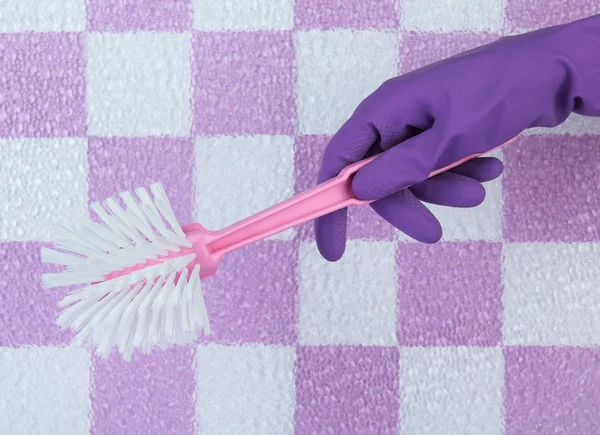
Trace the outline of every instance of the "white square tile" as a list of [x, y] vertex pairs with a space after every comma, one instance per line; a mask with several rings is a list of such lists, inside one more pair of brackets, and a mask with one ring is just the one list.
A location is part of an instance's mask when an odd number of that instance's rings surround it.
[[444, 207], [436, 205], [426, 205], [438, 219], [442, 225], [443, 231], [443, 240], [448, 241], [456, 241], [477, 240], [500, 241], [502, 237], [502, 192], [501, 179], [497, 179], [490, 182], [485, 183], [486, 197], [483, 203], [477, 207], [468, 209], [460, 208]]
[[587, 117], [572, 113], [565, 122], [553, 128], [547, 128], [541, 127], [529, 129], [523, 132], [524, 135], [539, 134], [559, 134], [582, 135], [600, 135], [600, 120], [596, 117]]
[[190, 54], [190, 33], [172, 33], [136, 32], [116, 34], [106, 33], [89, 33], [88, 39], [87, 84], [87, 103], [89, 134], [103, 136], [186, 136], [190, 135], [192, 119], [190, 97], [191, 77]]
[[236, 346], [208, 345], [198, 347], [196, 359], [197, 371], [196, 414], [196, 433], [206, 435], [219, 434], [228, 435], [241, 434], [246, 435], [271, 433], [276, 434], [294, 434], [293, 421], [295, 405], [295, 390], [294, 377], [295, 347], [257, 346]]
[[53, 232], [57, 224], [73, 222], [74, 213], [87, 213], [88, 192], [87, 139], [59, 138], [57, 139], [0, 139], [0, 241], [54, 241]]
[[398, 35], [394, 32], [362, 31], [345, 30], [325, 31], [312, 30], [296, 33], [296, 43], [298, 76], [297, 80], [299, 131], [304, 134], [334, 134], [350, 116], [361, 101], [374, 91], [386, 80], [398, 75]]
[[[501, 241], [503, 237], [503, 212], [502, 175], [498, 179], [483, 183], [486, 191], [486, 196], [484, 202], [475, 208], [456, 208], [423, 203], [441, 223], [443, 232], [442, 241], [470, 241], [474, 240]], [[399, 241], [416, 241], [398, 230], [397, 237]], [[485, 155], [491, 157], [495, 157], [504, 160], [500, 149]]]
[[503, 419], [502, 414], [503, 398], [504, 364], [502, 352], [500, 348], [434, 347], [432, 348], [402, 348], [400, 354], [400, 434], [457, 435], [499, 435], [503, 433]]
[[89, 415], [91, 411], [90, 390], [90, 355], [85, 349], [79, 348], [24, 348], [18, 349], [0, 348], [0, 433], [14, 435], [42, 434], [47, 435], [84, 434], [89, 433], [90, 425]]
[[397, 344], [395, 323], [396, 315], [397, 275], [395, 261], [395, 244], [391, 242], [378, 242], [348, 241], [345, 253], [341, 260], [334, 263], [328, 262], [322, 258], [313, 242], [304, 243], [300, 246], [299, 269], [299, 342], [308, 345], [366, 345], [392, 346]]
[[504, 0], [447, 0], [443, 1], [435, 0], [402, 0], [401, 22], [404, 30], [413, 31], [445, 32], [460, 31], [484, 31], [497, 32], [502, 30], [504, 21]]
[[[196, 158], [196, 209], [197, 221], [209, 229], [219, 229], [250, 216], [292, 196], [294, 192], [294, 142], [292, 137], [286, 136], [216, 136], [197, 139], [195, 148]], [[292, 239], [296, 231], [292, 228], [271, 237], [271, 239], [286, 240]]]
[[194, 0], [194, 28], [203, 31], [218, 31], [229, 30], [236, 31], [259, 30], [287, 30], [293, 28], [293, 4], [291, 0]]
[[86, 15], [85, 0], [2, 0], [0, 3], [0, 32], [22, 32], [33, 31], [37, 32], [70, 31], [84, 31], [86, 28]]
[[600, 245], [594, 244], [538, 243], [540, 244], [509, 244], [504, 246], [504, 291], [503, 295], [504, 317], [503, 334], [506, 345], [548, 345], [595, 346], [600, 344], [600, 269], [597, 262], [600, 257]]

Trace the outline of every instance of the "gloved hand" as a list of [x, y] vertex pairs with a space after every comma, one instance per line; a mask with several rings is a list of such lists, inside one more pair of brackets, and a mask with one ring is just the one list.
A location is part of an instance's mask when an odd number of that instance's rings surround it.
[[[379, 215], [410, 237], [425, 243], [436, 243], [442, 236], [441, 225], [420, 201], [452, 207], [472, 207], [481, 203], [486, 195], [481, 183], [498, 177], [504, 168], [499, 160], [487, 157], [472, 160], [432, 178], [426, 179], [432, 171], [449, 165], [469, 155], [487, 152], [532, 127], [553, 127], [565, 121], [572, 112], [588, 116], [600, 116], [600, 15], [587, 19], [520, 35], [504, 37], [492, 43], [384, 82], [379, 88], [362, 102], [334, 136], [324, 151], [318, 182], [323, 182], [337, 175], [345, 166], [375, 154], [382, 154], [356, 173], [352, 185], [355, 195], [361, 200], [375, 200], [370, 205]], [[318, 249], [328, 261], [337, 261], [344, 253], [346, 237], [346, 209], [319, 218], [315, 224]]]

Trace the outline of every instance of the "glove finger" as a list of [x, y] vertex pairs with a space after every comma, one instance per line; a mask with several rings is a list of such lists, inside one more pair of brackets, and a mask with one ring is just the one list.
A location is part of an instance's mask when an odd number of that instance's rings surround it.
[[451, 172], [447, 171], [410, 187], [409, 190], [414, 194], [417, 199], [428, 203], [445, 206], [465, 208], [478, 206], [484, 201], [486, 194], [485, 189], [482, 184], [474, 179]]
[[450, 170], [451, 172], [468, 177], [480, 182], [485, 182], [493, 180], [497, 178], [502, 174], [504, 167], [502, 161], [493, 157], [480, 157], [466, 162]]
[[356, 121], [350, 118], [338, 131], [332, 138], [325, 148], [322, 158], [321, 166], [318, 176], [317, 183], [321, 183], [330, 179], [338, 175], [342, 169], [350, 164], [360, 160], [364, 157], [372, 146], [377, 142], [378, 138], [377, 132], [367, 124]]
[[408, 236], [422, 243], [435, 243], [441, 239], [442, 235], [442, 229], [441, 225], [435, 216], [407, 189], [394, 193], [370, 204], [374, 211], [389, 223]]
[[352, 182], [352, 188], [356, 196], [362, 200], [379, 200], [409, 186], [419, 183], [427, 179], [432, 171], [435, 164], [436, 146], [436, 133], [433, 128], [413, 137], [398, 145], [390, 148], [358, 171], [355, 175]]
[[[378, 140], [378, 135], [368, 124], [359, 122], [351, 117], [332, 138], [325, 149], [317, 180], [318, 185], [338, 175], [341, 170], [348, 165], [360, 160], [371, 150], [376, 148]], [[340, 259], [345, 251], [347, 218], [347, 209], [342, 209], [316, 219], [314, 223], [317, 247], [320, 253], [326, 260], [334, 262]]]
[[[379, 89], [361, 102], [352, 115], [342, 126], [327, 145], [324, 152], [317, 182], [322, 183], [336, 176], [347, 166], [364, 158], [368, 155], [374, 155], [386, 150], [403, 141], [418, 134], [423, 130], [431, 127], [433, 120], [413, 108], [411, 103], [406, 103], [406, 107], [402, 111], [397, 108], [389, 113], [382, 107], [378, 95], [389, 93], [387, 84], [382, 84]], [[339, 211], [315, 220], [316, 239], [319, 250], [324, 257], [331, 261], [337, 261], [343, 254], [345, 248], [346, 226], [346, 211]], [[414, 120], [415, 114], [421, 114]], [[392, 120], [391, 115], [397, 118]]]
[[346, 242], [347, 220], [347, 209], [341, 209], [316, 219], [315, 224], [315, 230], [317, 246], [322, 257], [329, 261], [334, 262], [339, 260], [344, 254]]
[[[350, 118], [333, 137], [325, 149], [320, 170], [317, 179], [317, 183], [322, 183], [338, 175], [340, 171], [350, 164], [369, 156], [381, 153], [383, 144], [393, 140], [389, 137], [382, 141], [381, 136], [374, 124], [361, 120], [355, 116]], [[341, 258], [345, 250], [346, 239], [347, 211], [344, 209], [324, 216], [315, 220], [316, 243], [319, 251], [326, 260], [334, 262]], [[398, 136], [413, 134], [413, 129], [400, 129]]]
[[392, 110], [381, 108], [381, 93], [387, 92], [385, 84], [360, 103], [350, 118], [345, 122], [328, 143], [324, 151], [318, 179], [318, 184], [338, 175], [346, 166], [373, 154], [375, 149], [380, 152], [385, 151], [399, 144], [418, 136], [432, 126], [434, 120], [423, 111], [416, 110], [411, 102], [405, 102], [405, 107]]

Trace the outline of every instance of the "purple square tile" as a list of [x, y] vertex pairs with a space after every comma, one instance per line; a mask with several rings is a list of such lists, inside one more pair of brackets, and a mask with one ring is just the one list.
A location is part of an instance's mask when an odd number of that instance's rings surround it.
[[504, 231], [505, 239], [512, 242], [596, 242], [600, 240], [600, 197], [597, 193], [597, 187], [600, 183], [600, 149], [597, 136], [543, 135], [533, 135], [524, 137], [504, 150], [505, 172], [503, 179], [504, 221]]
[[295, 429], [297, 433], [307, 434], [322, 433], [349, 433], [396, 434], [398, 425], [399, 397], [399, 349], [388, 347], [364, 347], [325, 346], [321, 347], [298, 347], [295, 371], [296, 383], [296, 398]]
[[212, 333], [207, 337], [202, 336], [200, 340], [204, 342], [215, 342], [229, 344], [254, 343], [290, 345], [296, 343], [298, 318], [297, 298], [298, 290], [296, 275], [298, 264], [298, 251], [296, 243], [284, 241], [262, 241], [233, 252], [223, 258], [217, 274], [203, 281], [203, 290], [211, 325]]
[[294, 52], [292, 32], [278, 32], [256, 31], [258, 32], [195, 33], [193, 39], [193, 72], [195, 128], [197, 135], [230, 134], [290, 134], [294, 133], [295, 117], [294, 84]]
[[593, 0], [546, 0], [542, 3], [538, 0], [507, 0], [506, 7], [506, 22], [505, 26], [507, 31], [524, 31], [546, 27], [566, 23], [594, 15], [600, 13], [600, 3]]
[[135, 31], [181, 31], [190, 30], [192, 26], [192, 4], [190, 0], [87, 0], [88, 31], [110, 31], [114, 32]]
[[559, 433], [570, 434], [600, 434], [600, 350], [574, 347], [512, 347], [505, 349], [505, 401], [506, 434], [555, 434]]
[[299, 29], [306, 29], [315, 28], [323, 30], [328, 30], [336, 28], [367, 29], [394, 29], [399, 27], [399, 15], [395, 5], [397, 0], [347, 0], [343, 2], [336, 0], [295, 0], [295, 27]]
[[60, 267], [51, 265], [42, 264], [40, 254], [42, 244], [29, 242], [25, 243], [18, 242], [0, 243], [0, 346], [13, 347], [29, 345], [40, 346], [51, 346], [67, 344], [74, 337], [71, 331], [62, 332], [55, 322], [59, 311], [57, 303], [70, 289], [44, 289], [41, 281], [43, 273], [60, 271]]
[[80, 137], [86, 135], [85, 80], [85, 60], [83, 35], [78, 33], [0, 33], [0, 59], [2, 59], [2, 69], [0, 73], [0, 137]]
[[95, 435], [116, 434], [140, 435], [151, 434], [193, 434], [195, 409], [194, 404], [195, 376], [193, 363], [194, 351], [192, 347], [176, 347], [165, 351], [155, 350], [149, 355], [134, 353], [132, 361], [124, 362], [119, 354], [115, 353], [107, 360], [94, 357], [93, 361], [92, 400], [92, 424], [91, 433]]
[[407, 242], [401, 242], [398, 248], [399, 291], [398, 296], [398, 340], [401, 345], [414, 346], [494, 346], [499, 344], [501, 340], [502, 312], [501, 261], [501, 244], [486, 242], [443, 242], [433, 245], [426, 245]]
[[108, 138], [90, 137], [88, 150], [90, 188], [89, 197], [91, 201], [103, 200], [122, 191], [139, 187], [147, 187], [154, 182], [161, 182], [164, 186], [181, 226], [192, 222], [194, 190], [194, 177], [193, 140], [189, 138]]
[[461, 32], [441, 34], [411, 32], [403, 34], [400, 44], [401, 51], [400, 56], [401, 69], [402, 73], [407, 73], [433, 63], [464, 52], [482, 45], [488, 44], [498, 39], [500, 35], [489, 33], [475, 33]]
[[[320, 167], [323, 150], [330, 140], [330, 136], [312, 135], [296, 136], [295, 143], [295, 192], [299, 193], [315, 186]], [[379, 216], [369, 206], [349, 207], [347, 238], [377, 241], [393, 240], [394, 234], [394, 227]], [[298, 237], [302, 240], [314, 240], [314, 223], [310, 222], [298, 227]]]

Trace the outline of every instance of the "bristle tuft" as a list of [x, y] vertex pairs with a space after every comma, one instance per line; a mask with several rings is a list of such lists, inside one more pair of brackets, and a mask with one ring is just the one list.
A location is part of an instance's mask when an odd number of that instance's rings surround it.
[[[58, 304], [61, 310], [56, 322], [62, 330], [71, 329], [77, 332], [73, 345], [92, 345], [100, 357], [107, 358], [115, 348], [122, 354], [124, 360], [130, 361], [136, 348], [147, 354], [155, 347], [166, 349], [174, 345], [182, 345], [194, 341], [202, 331], [210, 331], [200, 284], [200, 267], [196, 262], [196, 255], [188, 249], [192, 247], [178, 222], [162, 185], [157, 183], [150, 186], [150, 193], [142, 187], [134, 192], [123, 192], [119, 195], [121, 202], [115, 197], [91, 204], [91, 208], [98, 217], [99, 223], [81, 215], [75, 219], [76, 228], [60, 228], [57, 232], [59, 237], [53, 248], [42, 247], [41, 254], [42, 262], [64, 267], [61, 272], [44, 274], [42, 278], [45, 288], [78, 285], [83, 287], [70, 291]], [[108, 275], [134, 268], [132, 272], [107, 280]]]

